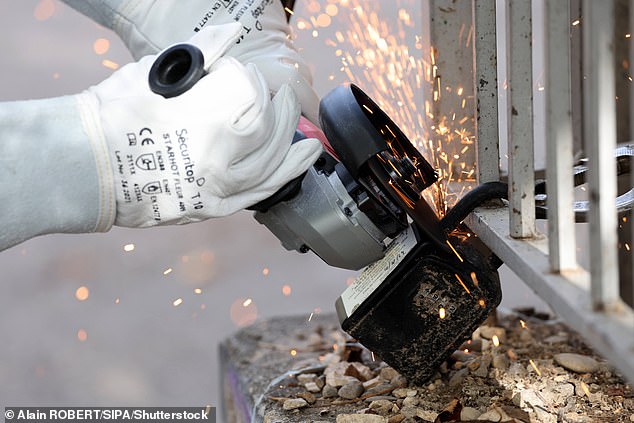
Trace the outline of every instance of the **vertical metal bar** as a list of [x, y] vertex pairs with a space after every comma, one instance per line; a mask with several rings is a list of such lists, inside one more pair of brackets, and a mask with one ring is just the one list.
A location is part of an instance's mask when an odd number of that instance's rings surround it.
[[571, 43], [571, 94], [574, 150], [574, 158], [586, 157], [584, 152], [583, 133], [583, 82], [582, 42], [581, 19], [582, 13], [581, 4], [583, 0], [570, 0], [570, 19]]
[[499, 167], [497, 74], [496, 27], [496, 13], [495, 0], [472, 0], [472, 9], [474, 33], [473, 51], [474, 63], [474, 91], [476, 106], [475, 120], [477, 139], [477, 180], [479, 184], [492, 181], [498, 181], [500, 176]]
[[589, 215], [591, 291], [593, 307], [598, 310], [608, 308], [618, 299], [617, 216], [615, 208], [616, 188], [616, 166], [614, 155], [616, 140], [615, 68], [613, 46], [614, 0], [599, 1], [583, 0], [584, 19], [583, 23], [584, 67], [585, 76], [584, 85], [584, 137], [589, 160], [589, 191], [590, 211]]
[[535, 234], [534, 161], [532, 91], [532, 54], [531, 1], [523, 0], [509, 0], [507, 7], [507, 37], [509, 41], [507, 55], [509, 109], [507, 111], [509, 130], [509, 193], [510, 235], [515, 238], [532, 238]]
[[546, 99], [546, 125], [548, 217], [549, 255], [551, 270], [556, 272], [576, 267], [575, 234], [573, 204], [574, 199], [573, 166], [573, 143], [571, 97], [570, 36], [569, 0], [545, 1], [545, 40], [544, 44], [545, 64], [544, 92]]
[[[469, 2], [456, 2], [452, 0], [429, 0], [429, 17], [430, 45], [433, 50], [432, 95], [431, 94], [433, 120], [432, 125], [436, 128], [449, 125], [454, 129], [464, 129], [471, 134], [475, 133], [474, 122], [474, 110], [472, 78], [473, 54], [472, 45], [473, 41], [471, 7]], [[432, 135], [435, 144], [442, 144], [443, 152], [449, 157], [460, 154], [460, 162], [473, 163], [476, 159], [476, 153], [472, 147], [465, 153], [460, 152], [463, 146], [459, 143], [453, 142], [447, 142], [447, 137], [441, 132], [435, 131]], [[447, 169], [452, 175], [460, 175], [462, 170], [457, 161]], [[457, 122], [463, 122], [458, 126]]]
[[[615, 59], [616, 113], [616, 145], [632, 142], [632, 128], [630, 118], [630, 112], [632, 109], [631, 82], [631, 68], [630, 53], [631, 39], [625, 36], [629, 33], [631, 38], [630, 10], [632, 6], [632, 0], [615, 0], [615, 4], [613, 32], [613, 40]], [[631, 248], [632, 241], [631, 234], [631, 211], [617, 214], [617, 239], [618, 245], [617, 256], [619, 272], [619, 297], [629, 304], [632, 304], [632, 285], [633, 275], [630, 270], [632, 257]], [[618, 176], [617, 181], [617, 193], [625, 192], [630, 188], [628, 176]]]
[[[629, 247], [623, 246], [626, 259], [623, 266], [623, 274], [620, 274], [620, 290], [622, 299], [634, 309], [634, 215], [634, 211], [625, 212], [625, 222], [623, 222], [624, 232], [629, 233]], [[628, 58], [629, 64], [629, 75], [632, 75], [632, 67], [634, 63], [634, 43], [631, 42], [631, 36], [634, 29], [634, 6], [630, 1], [629, 6], [629, 36], [628, 41], [630, 41]], [[634, 84], [629, 85], [630, 92], [629, 115], [631, 133], [634, 134]], [[630, 174], [629, 187], [634, 187], [634, 160], [630, 159]], [[634, 141], [629, 142], [634, 144]]]

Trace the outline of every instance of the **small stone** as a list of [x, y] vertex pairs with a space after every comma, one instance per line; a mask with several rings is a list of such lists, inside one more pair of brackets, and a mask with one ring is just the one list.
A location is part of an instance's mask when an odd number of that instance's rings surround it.
[[386, 417], [373, 414], [339, 414], [336, 418], [336, 423], [387, 423], [388, 421]]
[[378, 414], [383, 416], [388, 414], [391, 411], [393, 404], [391, 401], [387, 400], [375, 400], [370, 403], [369, 408], [374, 411]]
[[408, 393], [410, 390], [406, 388], [396, 388], [392, 393], [393, 395], [398, 398], [404, 398], [408, 396]]
[[500, 422], [502, 417], [500, 413], [499, 413], [497, 409], [491, 409], [480, 415], [477, 419], [478, 420], [483, 420], [493, 422]]
[[510, 366], [508, 372], [508, 374], [516, 377], [521, 378], [525, 377], [527, 375], [527, 371], [525, 367], [523, 366], [518, 362], [512, 362]]
[[516, 354], [512, 349], [508, 349], [507, 352], [507, 356], [508, 356], [510, 360], [516, 361], [518, 358]]
[[406, 418], [413, 418], [417, 415], [418, 407], [413, 407], [409, 406], [411, 407], [402, 407], [400, 411], [400, 415], [401, 414]]
[[634, 422], [634, 414], [631, 414], [629, 418], [631, 422]]
[[307, 383], [312, 382], [316, 379], [317, 375], [313, 373], [307, 373], [305, 374], [298, 374], [296, 377], [298, 382], [302, 384], [306, 384]]
[[450, 386], [455, 387], [461, 385], [468, 374], [469, 370], [467, 368], [456, 371], [452, 377], [450, 378], [449, 383]]
[[586, 356], [578, 354], [570, 353], [561, 353], [554, 356], [554, 361], [558, 364], [566, 369], [579, 373], [590, 373], [595, 372], [599, 368], [599, 364], [596, 360], [591, 357]]
[[508, 405], [504, 405], [497, 408], [503, 412], [502, 421], [513, 421], [518, 423], [523, 422], [528, 422], [531, 420], [528, 412], [516, 407]]
[[509, 366], [510, 362], [508, 358], [505, 354], [497, 354], [493, 356], [492, 365], [492, 367], [498, 369], [502, 370], [506, 370]]
[[451, 358], [456, 361], [463, 362], [467, 362], [473, 359], [475, 355], [466, 352], [462, 350], [456, 350], [451, 354]]
[[417, 417], [424, 420], [425, 421], [434, 421], [439, 413], [433, 411], [421, 409], [422, 408], [418, 408], [416, 413], [416, 417]]
[[500, 417], [500, 422], [507, 422], [514, 421], [514, 419], [507, 414], [503, 408], [495, 406], [495, 410], [499, 413]]
[[398, 374], [397, 376], [392, 379], [391, 380], [390, 382], [393, 386], [398, 387], [403, 387], [407, 386], [408, 383], [406, 377], [402, 375]]
[[520, 333], [520, 340], [524, 342], [533, 342], [534, 340], [534, 339], [531, 333], [527, 330], [522, 330]]
[[480, 336], [485, 339], [492, 340], [494, 336], [498, 336], [497, 337], [500, 342], [504, 342], [506, 339], [506, 333], [505, 329], [501, 327], [487, 326], [480, 326]]
[[574, 388], [575, 394], [576, 396], [581, 397], [587, 396], [590, 392], [588, 386], [584, 384], [584, 382], [575, 379], [571, 379], [569, 382], [574, 385], [575, 389]]
[[305, 387], [308, 392], [315, 393], [321, 392], [321, 390], [318, 385], [314, 382], [309, 382], [304, 384]]
[[557, 423], [557, 416], [553, 414], [550, 413], [541, 407], [534, 407], [533, 409], [539, 421], [545, 423]]
[[418, 398], [414, 397], [407, 397], [403, 399], [403, 406], [416, 406], [420, 403], [419, 402]]
[[482, 339], [475, 339], [473, 340], [469, 340], [463, 343], [459, 348], [459, 350], [463, 350], [474, 351], [478, 352], [482, 351], [483, 342]]
[[322, 390], [322, 397], [325, 398], [333, 398], [337, 396], [337, 392], [338, 392], [337, 388], [331, 385], [327, 384], [326, 384]]
[[569, 383], [563, 383], [558, 385], [554, 388], [556, 392], [557, 392], [566, 398], [570, 397], [574, 395], [574, 390], [575, 388], [573, 384]]
[[480, 364], [478, 368], [473, 372], [474, 376], [480, 377], [484, 377], [483, 378], [488, 376], [488, 369], [492, 361], [492, 357], [488, 354], [484, 354], [480, 359]]
[[544, 407], [543, 401], [539, 397], [535, 391], [530, 389], [525, 389], [515, 394], [512, 399], [513, 403], [517, 406], [521, 408], [526, 406], [530, 406], [534, 408]]
[[474, 360], [470, 362], [469, 362], [467, 366], [467, 367], [471, 372], [475, 372], [480, 366], [481, 364], [479, 360]]
[[382, 395], [394, 389], [394, 386], [388, 383], [383, 382], [377, 385], [366, 390], [366, 394], [369, 395]]
[[363, 386], [361, 382], [357, 380], [346, 384], [341, 387], [338, 391], [338, 395], [342, 398], [349, 399], [353, 399], [357, 398], [362, 394], [364, 390]]
[[389, 395], [381, 395], [380, 396], [376, 396], [366, 397], [364, 401], [370, 403], [374, 401], [386, 400], [392, 402], [392, 401], [396, 401], [398, 399], [396, 397]]
[[292, 398], [285, 400], [283, 404], [283, 409], [287, 411], [288, 411], [301, 408], [308, 406], [308, 402], [302, 398]]
[[379, 376], [378, 376], [374, 378], [363, 382], [363, 385], [364, 389], [369, 389], [380, 384], [382, 380]]
[[363, 382], [372, 379], [374, 376], [372, 370], [368, 367], [358, 362], [352, 362], [349, 366], [344, 373], [344, 375], [348, 375], [353, 376]]
[[303, 392], [298, 394], [297, 395], [297, 396], [303, 399], [310, 404], [314, 404], [316, 401], [316, 396], [309, 392]]
[[388, 423], [402, 423], [405, 418], [404, 416], [400, 414], [395, 414], [397, 415], [392, 416], [388, 419]]
[[565, 414], [564, 415], [564, 421], [572, 423], [591, 423], [593, 419], [584, 415], [578, 414], [575, 412], [569, 412]]
[[345, 373], [350, 365], [346, 362], [339, 362], [332, 364], [328, 365], [324, 372], [326, 379], [326, 383], [333, 386], [342, 386], [355, 380], [359, 380], [355, 377], [346, 375]]
[[383, 379], [389, 381], [390, 381], [400, 374], [397, 371], [391, 367], [385, 367], [380, 370], [379, 376]]
[[482, 413], [478, 410], [474, 408], [470, 407], [464, 407], [461, 411], [460, 416], [460, 420], [465, 421], [476, 420]]
[[566, 343], [568, 341], [568, 337], [566, 336], [558, 335], [554, 335], [544, 339], [544, 342], [550, 344], [562, 343]]
[[336, 374], [331, 374], [326, 376], [326, 383], [333, 386], [338, 387], [340, 387], [350, 383], [356, 382], [360, 382], [358, 379], [352, 376], [344, 376]]

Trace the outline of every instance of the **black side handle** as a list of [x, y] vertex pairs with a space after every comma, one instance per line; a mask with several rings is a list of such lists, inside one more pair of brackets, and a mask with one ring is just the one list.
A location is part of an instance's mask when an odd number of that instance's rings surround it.
[[185, 92], [195, 85], [197, 81], [205, 75], [204, 64], [204, 57], [202, 51], [197, 47], [191, 44], [182, 43], [172, 46], [160, 54], [151, 67], [148, 78], [150, 89], [155, 93], [167, 98], [175, 97]]

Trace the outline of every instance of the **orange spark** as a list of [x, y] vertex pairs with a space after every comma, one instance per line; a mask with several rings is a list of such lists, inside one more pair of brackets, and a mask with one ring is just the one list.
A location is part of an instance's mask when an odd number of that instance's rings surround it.
[[531, 365], [538, 375], [539, 376], [541, 377], [542, 375], [540, 371], [537, 367], [533, 360], [531, 359], [529, 359], [529, 361]]
[[461, 279], [459, 275], [457, 274], [455, 274], [455, 275], [457, 279], [460, 283], [466, 292], [470, 295], [471, 295], [471, 293], [470, 291]]
[[448, 239], [446, 242], [451, 249], [458, 258], [461, 261], [459, 262], [464, 262], [464, 260], [462, 258], [452, 245]]
[[82, 301], [84, 301], [88, 299], [89, 295], [89, 290], [88, 288], [84, 286], [80, 286], [75, 292], [75, 296], [77, 300]]

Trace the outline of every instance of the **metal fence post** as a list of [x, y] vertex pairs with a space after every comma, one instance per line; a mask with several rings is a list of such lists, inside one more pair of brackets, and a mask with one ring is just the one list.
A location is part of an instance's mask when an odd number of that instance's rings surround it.
[[590, 203], [589, 226], [591, 243], [589, 251], [590, 257], [591, 287], [592, 301], [594, 308], [599, 310], [608, 308], [619, 299], [617, 247], [617, 215], [615, 209], [616, 189], [616, 165], [614, 157], [614, 151], [616, 147], [616, 126], [615, 69], [613, 44], [614, 0], [607, 0], [600, 2], [584, 0], [583, 4], [584, 18], [583, 22], [584, 74], [584, 136], [589, 162], [589, 199]]
[[506, 21], [507, 37], [510, 41], [507, 53], [508, 104], [507, 116], [509, 129], [509, 193], [510, 235], [515, 238], [531, 238], [536, 234], [535, 223], [533, 122], [532, 39], [531, 1], [521, 0], [508, 0]]
[[473, 51], [474, 73], [474, 92], [476, 108], [475, 115], [475, 120], [477, 147], [477, 184], [500, 180], [499, 161], [499, 143], [497, 79], [496, 18], [495, 0], [472, 0], [472, 7], [474, 34]]
[[570, 34], [570, 2], [566, 0], [544, 1], [545, 11], [545, 49], [545, 76], [544, 80], [546, 101], [546, 126], [548, 217], [549, 256], [551, 268], [555, 272], [576, 268], [575, 236], [573, 204], [574, 198], [573, 169], [573, 141], [571, 93]]

